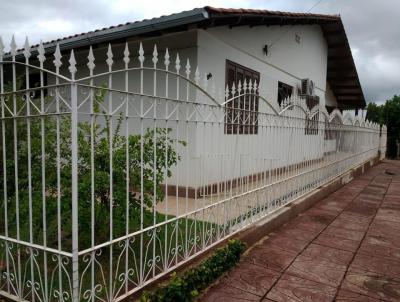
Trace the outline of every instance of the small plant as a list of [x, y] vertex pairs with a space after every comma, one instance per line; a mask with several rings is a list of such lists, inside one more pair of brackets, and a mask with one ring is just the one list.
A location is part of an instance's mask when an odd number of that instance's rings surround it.
[[187, 271], [181, 276], [177, 276], [177, 274], [173, 273], [170, 280], [167, 285], [161, 287], [151, 292], [144, 292], [140, 299], [141, 302], [191, 302], [197, 295], [198, 297], [200, 291], [206, 288], [214, 281], [235, 265], [239, 260], [241, 255], [245, 248], [245, 244], [239, 240], [230, 240], [226, 246], [217, 250], [214, 254], [200, 265]]

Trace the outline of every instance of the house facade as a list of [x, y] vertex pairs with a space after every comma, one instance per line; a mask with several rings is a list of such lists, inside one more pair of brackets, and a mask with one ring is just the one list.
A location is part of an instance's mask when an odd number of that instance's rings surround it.
[[120, 301], [245, 228], [301, 197], [357, 168], [372, 164], [385, 151], [386, 129], [348, 111], [365, 107], [365, 102], [344, 28], [340, 16], [204, 7], [167, 16], [119, 25], [31, 46], [27, 39], [23, 49], [18, 49], [13, 38], [8, 54], [0, 38], [1, 185], [0, 230], [0, 267], [4, 278], [0, 278], [0, 295], [19, 301]]
[[[280, 110], [283, 100], [306, 93], [311, 94], [312, 100], [307, 105], [310, 110], [317, 105], [331, 112], [335, 109], [357, 109], [365, 107], [365, 102], [343, 25], [339, 16], [274, 12], [263, 10], [222, 9], [207, 7], [168, 16], [126, 24], [70, 37], [44, 44], [46, 51], [51, 51], [58, 44], [62, 53], [74, 48], [77, 65], [76, 79], [90, 76], [90, 70], [86, 67], [88, 59], [88, 47], [92, 46], [96, 74], [108, 73], [107, 58], [110, 44], [112, 52], [112, 70], [124, 70], [124, 51], [128, 47], [130, 60], [129, 67], [142, 66], [150, 70], [129, 70], [129, 91], [162, 97], [168, 95], [178, 99], [185, 96], [199, 103], [230, 106], [224, 103], [231, 95], [226, 95], [226, 90], [250, 80], [257, 83], [257, 93], [267, 101], [245, 102], [236, 106], [252, 107], [262, 113], [272, 113], [270, 106], [274, 106]], [[336, 147], [334, 140], [324, 137], [324, 133], [305, 132], [299, 139], [308, 141], [306, 155], [281, 156], [283, 151], [299, 143], [282, 137], [282, 145], [271, 147], [268, 153], [255, 147], [261, 138], [249, 118], [246, 122], [236, 120], [231, 126], [227, 119], [222, 127], [185, 127], [185, 123], [169, 126], [181, 139], [190, 138], [190, 142], [181, 153], [186, 156], [190, 166], [200, 167], [198, 176], [191, 172], [181, 172], [180, 179], [175, 179], [176, 172], [169, 179], [170, 183], [179, 183], [180, 187], [188, 186], [191, 190], [220, 182], [245, 175], [260, 173], [264, 170], [321, 158], [327, 152], [334, 151]], [[154, 71], [150, 68], [165, 69], [166, 48], [169, 56], [168, 68], [177, 72], [195, 82], [195, 69], [199, 70], [198, 82], [207, 89], [207, 95], [192, 86], [188, 88], [183, 84], [178, 89], [175, 81], [170, 80], [166, 85], [164, 72], [158, 72], [156, 87], [154, 83]], [[112, 89], [125, 90], [125, 73], [113, 73]], [[215, 172], [221, 160], [227, 161], [226, 166], [234, 169], [225, 176]], [[108, 75], [94, 77], [93, 82], [99, 86], [108, 85]], [[63, 64], [60, 70], [60, 74], [69, 75], [68, 64]], [[304, 83], [312, 83], [311, 93], [302, 91]], [[138, 124], [131, 123], [130, 133], [138, 133]], [[158, 105], [158, 110], [161, 115], [165, 112], [165, 105]], [[48, 74], [48, 83], [55, 83], [55, 77]], [[253, 166], [260, 166], [259, 162], [263, 162], [260, 171], [255, 171]], [[140, 62], [140, 44], [144, 54]], [[204, 144], [204, 136], [209, 138], [209, 144]], [[271, 134], [265, 134], [263, 139], [267, 141]], [[154, 64], [154, 54], [158, 59]], [[179, 63], [175, 62], [179, 53]], [[240, 127], [239, 123], [249, 123]], [[47, 65], [53, 64], [48, 60]]]

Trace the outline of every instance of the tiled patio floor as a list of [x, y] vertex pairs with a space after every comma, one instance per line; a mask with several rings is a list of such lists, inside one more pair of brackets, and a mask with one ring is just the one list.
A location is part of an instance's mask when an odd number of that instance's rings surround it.
[[240, 264], [200, 297], [200, 301], [232, 302], [237, 301], [349, 301], [400, 301], [400, 161], [385, 161], [349, 183], [270, 235], [244, 255]]

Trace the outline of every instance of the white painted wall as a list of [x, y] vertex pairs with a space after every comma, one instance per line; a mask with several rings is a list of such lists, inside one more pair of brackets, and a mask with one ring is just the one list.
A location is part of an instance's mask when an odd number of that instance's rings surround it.
[[[225, 85], [225, 65], [227, 59], [259, 72], [260, 76], [260, 95], [264, 97], [270, 102], [277, 102], [278, 80], [295, 87], [300, 84], [302, 78], [308, 78], [313, 80], [316, 86], [315, 92], [320, 98], [320, 104], [325, 106], [327, 62], [327, 45], [320, 27], [315, 24], [305, 26], [273, 26], [269, 27], [261, 26], [252, 28], [244, 26], [231, 28], [225, 26], [198, 31], [198, 62], [202, 69], [213, 74], [213, 79], [217, 87]], [[219, 134], [213, 133], [211, 129], [199, 129], [196, 136], [198, 140], [196, 157], [198, 161], [205, 163], [203, 172], [210, 183], [217, 182], [221, 176], [214, 172], [219, 160], [211, 161], [202, 160], [203, 157], [213, 158], [213, 146], [220, 144], [227, 150], [222, 152], [226, 162], [223, 164], [231, 170], [226, 177], [237, 177], [260, 172], [272, 165], [276, 167], [321, 157], [324, 152], [323, 131], [318, 135], [305, 135], [304, 130], [292, 130], [270, 131], [268, 127], [263, 128], [259, 127], [259, 135], [223, 135], [223, 128]], [[271, 113], [271, 109], [261, 100], [259, 108], [261, 113]], [[277, 41], [266, 56], [263, 50], [265, 44], [272, 44]], [[215, 138], [211, 144], [204, 144], [203, 137]], [[275, 146], [267, 143], [275, 141], [281, 137], [281, 142]], [[296, 153], [296, 145], [308, 149]], [[300, 44], [295, 41], [295, 34], [300, 35]], [[292, 113], [299, 117], [304, 117], [301, 112]], [[261, 163], [267, 160], [267, 166]]]
[[[199, 30], [198, 37], [198, 61], [200, 66], [208, 72], [213, 73], [217, 86], [225, 84], [225, 60], [228, 59], [252, 69], [260, 72], [260, 94], [272, 101], [277, 101], [277, 82], [281, 81], [293, 86], [300, 84], [300, 79], [307, 78], [313, 80], [316, 86], [316, 94], [320, 96], [321, 105], [325, 104], [326, 77], [327, 71], [327, 45], [320, 27], [316, 25], [309, 25], [305, 26], [272, 26], [268, 27], [262, 26], [250, 28], [245, 26], [230, 28], [226, 26], [212, 28], [205, 30]], [[266, 56], [263, 50], [264, 45], [272, 43], [277, 40]], [[300, 45], [295, 40], [295, 34], [300, 35]]]
[[326, 86], [325, 101], [325, 105], [328, 106], [338, 107], [337, 106], [337, 102], [336, 97], [335, 97], [333, 92], [330, 87], [328, 82], [327, 81]]

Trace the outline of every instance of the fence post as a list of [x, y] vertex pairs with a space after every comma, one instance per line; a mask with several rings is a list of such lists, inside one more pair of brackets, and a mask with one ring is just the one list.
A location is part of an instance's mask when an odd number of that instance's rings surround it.
[[73, 50], [69, 61], [70, 65], [69, 69], [72, 81], [71, 84], [71, 181], [72, 189], [71, 193], [72, 211], [72, 302], [79, 302], [79, 269], [78, 246], [78, 174], [77, 168], [78, 162], [78, 135], [77, 131], [78, 123], [78, 116], [77, 85], [75, 81], [76, 63]]

